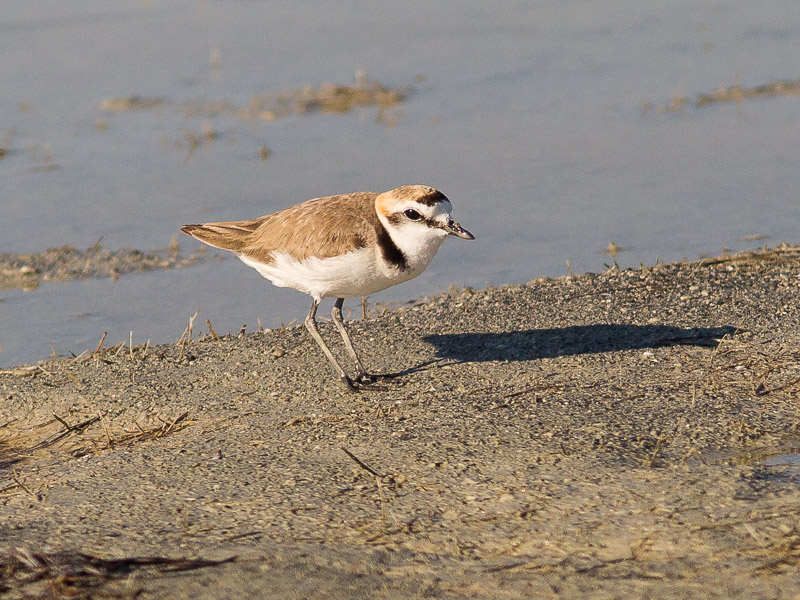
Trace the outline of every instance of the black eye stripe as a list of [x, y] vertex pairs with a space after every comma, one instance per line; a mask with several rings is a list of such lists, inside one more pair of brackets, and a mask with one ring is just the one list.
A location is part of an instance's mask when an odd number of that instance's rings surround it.
[[[415, 220], [409, 218], [405, 213], [406, 211], [402, 212], [396, 212], [386, 216], [387, 221], [394, 226], [399, 226], [404, 223], [408, 223], [410, 220], [414, 222], [423, 224], [423, 223], [429, 227], [436, 228], [442, 228], [442, 222], [427, 218], [420, 214], [420, 218]], [[405, 209], [415, 212], [419, 213], [413, 209]]]

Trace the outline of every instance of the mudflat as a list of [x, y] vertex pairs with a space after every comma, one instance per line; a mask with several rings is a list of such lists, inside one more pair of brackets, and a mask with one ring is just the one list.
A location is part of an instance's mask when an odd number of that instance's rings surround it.
[[[372, 371], [399, 374], [356, 395], [343, 388], [303, 327], [220, 336], [196, 323], [179, 344], [152, 346], [103, 345], [80, 356], [12, 369], [0, 373], [0, 593], [5, 598], [462, 598], [796, 598], [800, 592], [800, 307], [800, 248], [781, 247], [699, 261], [534, 281], [528, 284], [478, 290], [463, 289], [349, 325], [355, 342]], [[322, 334], [341, 351], [335, 328], [325, 323]]]

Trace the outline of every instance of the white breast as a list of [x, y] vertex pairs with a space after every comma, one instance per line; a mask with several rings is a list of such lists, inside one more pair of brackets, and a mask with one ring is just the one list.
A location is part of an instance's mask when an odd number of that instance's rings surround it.
[[322, 259], [313, 257], [300, 261], [285, 253], [277, 252], [272, 253], [273, 262], [266, 264], [256, 261], [245, 255], [236, 255], [246, 264], [252, 267], [278, 287], [289, 287], [308, 294], [318, 300], [328, 297], [356, 297], [373, 294], [416, 277], [425, 269], [435, 253], [435, 249], [425, 257], [417, 256], [408, 270], [404, 271], [386, 265], [375, 246], [357, 249], [341, 256]]

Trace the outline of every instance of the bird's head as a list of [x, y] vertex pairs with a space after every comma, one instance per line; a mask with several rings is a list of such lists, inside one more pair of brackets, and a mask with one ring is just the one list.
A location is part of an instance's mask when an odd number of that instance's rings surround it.
[[475, 237], [451, 218], [452, 204], [444, 194], [433, 188], [421, 185], [408, 185], [382, 193], [376, 199], [376, 212], [397, 245], [406, 252], [415, 246], [440, 245], [445, 238], [450, 235], [471, 240]]

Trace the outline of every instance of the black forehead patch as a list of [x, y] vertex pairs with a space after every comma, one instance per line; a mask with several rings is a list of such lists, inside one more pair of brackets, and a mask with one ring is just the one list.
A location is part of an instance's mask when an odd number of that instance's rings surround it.
[[437, 190], [433, 189], [432, 192], [423, 196], [415, 198], [416, 201], [424, 205], [429, 206], [434, 206], [442, 202], [449, 202], [448, 198], [443, 194]]
[[449, 199], [442, 193], [434, 188], [419, 186], [407, 186], [396, 189], [394, 195], [399, 200], [411, 200], [427, 206], [434, 206], [445, 201], [449, 202]]

